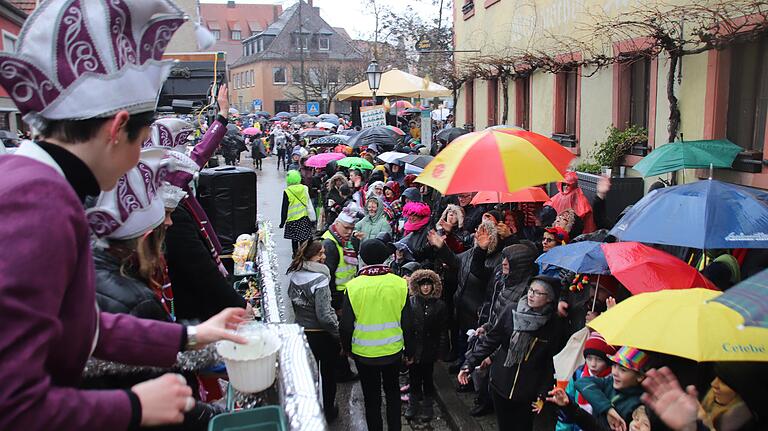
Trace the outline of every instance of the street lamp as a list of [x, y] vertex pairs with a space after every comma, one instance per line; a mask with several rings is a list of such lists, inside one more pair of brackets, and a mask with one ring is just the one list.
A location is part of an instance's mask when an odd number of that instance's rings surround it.
[[379, 88], [381, 80], [382, 72], [379, 67], [378, 62], [374, 59], [369, 65], [366, 71], [368, 82], [369, 87], [372, 92], [373, 98], [375, 104], [376, 98], [376, 92]]
[[329, 109], [329, 94], [327, 89], [323, 88], [322, 90], [321, 97], [323, 101], [323, 111], [324, 113], [328, 113]]

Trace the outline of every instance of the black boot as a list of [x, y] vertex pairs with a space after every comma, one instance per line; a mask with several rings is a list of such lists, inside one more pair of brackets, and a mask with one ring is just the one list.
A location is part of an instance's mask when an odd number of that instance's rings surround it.
[[409, 421], [414, 419], [419, 413], [421, 402], [421, 396], [416, 395], [414, 394], [410, 394], [408, 405], [405, 411], [404, 416]]
[[425, 396], [421, 404], [421, 410], [418, 418], [422, 421], [427, 422], [431, 421], [434, 417], [434, 402], [433, 397]]

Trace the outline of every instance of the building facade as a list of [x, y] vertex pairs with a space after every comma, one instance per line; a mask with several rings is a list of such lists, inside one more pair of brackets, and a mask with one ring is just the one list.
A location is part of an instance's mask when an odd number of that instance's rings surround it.
[[[454, 27], [455, 49], [476, 52], [456, 54], [456, 70], [471, 63], [473, 58], [510, 56], [510, 52], [548, 52], [550, 59], [571, 59], [576, 66], [555, 71], [535, 69], [525, 74], [525, 64], [509, 79], [506, 122], [556, 139], [578, 156], [576, 164], [591, 161], [596, 143], [605, 140], [609, 127], [624, 129], [632, 125], [648, 130], [647, 144], [632, 149], [623, 161], [629, 175], [639, 175], [630, 168], [655, 148], [669, 142], [670, 106], [668, 91], [672, 91], [678, 100], [680, 114], [678, 139], [691, 140], [727, 138], [745, 149], [732, 169], [716, 169], [715, 177], [754, 187], [768, 188], [768, 172], [762, 162], [768, 147], [767, 123], [768, 107], [768, 37], [760, 34], [726, 46], [721, 50], [710, 50], [680, 57], [680, 65], [673, 74], [674, 82], [668, 86], [671, 57], [662, 49], [655, 55], [634, 56], [635, 51], [644, 51], [652, 40], [641, 33], [624, 33], [622, 37], [599, 41], [588, 32], [599, 27], [598, 19], [618, 19], [632, 11], [657, 8], [655, 1], [604, 0], [465, 0], [454, 3]], [[470, 76], [460, 89], [455, 112], [457, 125], [472, 125], [476, 130], [502, 123], [504, 108], [503, 86], [499, 79]], [[589, 41], [617, 59], [600, 66], [580, 63], [585, 48], [576, 39]], [[734, 22], [765, 19], [745, 9], [741, 18], [738, 10], [729, 10]], [[718, 9], [725, 1], [705, 0], [695, 4]], [[692, 2], [676, 0], [666, 3], [679, 10]], [[704, 172], [686, 172], [687, 181], [703, 176]], [[553, 44], [553, 40], [571, 40], [573, 48], [568, 50], [568, 43]], [[646, 186], [657, 179], [647, 178]], [[741, 163], [747, 159], [757, 161]]]
[[216, 38], [216, 43], [208, 51], [226, 52], [228, 65], [238, 61], [243, 54], [243, 40], [262, 32], [272, 23], [276, 21], [282, 12], [282, 6], [278, 4], [239, 4], [232, 0], [225, 4], [200, 2], [200, 13], [204, 23]]
[[301, 1], [283, 12], [276, 21], [260, 32], [244, 40], [241, 45], [243, 57], [230, 65], [230, 92], [233, 104], [242, 112], [267, 111], [273, 114], [281, 111], [306, 112], [306, 102], [319, 102], [321, 112], [347, 112], [339, 102], [333, 102], [335, 95], [344, 88], [363, 79], [367, 59], [355, 47], [347, 34], [330, 26], [320, 17], [319, 9]]
[[[15, 52], [17, 37], [26, 18], [28, 13], [21, 9], [23, 7], [29, 12], [33, 11], [35, 6], [34, 2], [15, 2], [0, 0], [0, 49], [4, 52]], [[6, 90], [0, 87], [0, 130], [21, 131], [27, 131], [26, 125], [22, 120], [19, 112]]]

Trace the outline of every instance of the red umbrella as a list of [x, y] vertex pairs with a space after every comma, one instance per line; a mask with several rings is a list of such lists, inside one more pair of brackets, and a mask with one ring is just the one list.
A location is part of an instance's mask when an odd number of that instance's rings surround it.
[[475, 205], [493, 203], [527, 202], [545, 202], [551, 198], [539, 187], [528, 187], [512, 193], [487, 191], [478, 192], [472, 200], [470, 204]]
[[713, 283], [691, 266], [676, 257], [665, 252], [636, 242], [619, 242], [607, 244], [600, 244], [612, 275], [618, 280], [633, 294], [673, 289], [685, 289], [699, 287], [717, 290]]

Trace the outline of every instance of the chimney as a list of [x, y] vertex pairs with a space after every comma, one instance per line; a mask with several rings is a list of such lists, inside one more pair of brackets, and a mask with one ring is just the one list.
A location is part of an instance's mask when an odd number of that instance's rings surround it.
[[228, 0], [227, 5], [228, 8], [235, 8], [235, 0]]
[[277, 5], [273, 5], [273, 19], [272, 21], [273, 23], [277, 21], [279, 16], [278, 10], [278, 6]]
[[313, 7], [313, 0], [307, 0], [308, 5], [311, 7]]

